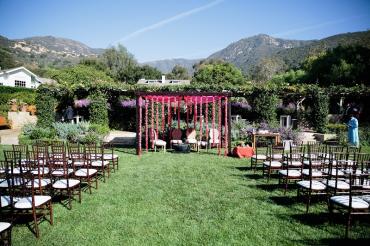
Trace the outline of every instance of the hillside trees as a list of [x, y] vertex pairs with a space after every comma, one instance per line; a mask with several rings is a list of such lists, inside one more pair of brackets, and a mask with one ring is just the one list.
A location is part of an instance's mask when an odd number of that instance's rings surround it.
[[190, 78], [189, 74], [186, 68], [179, 65], [175, 65], [172, 70], [171, 73], [167, 74], [167, 78], [172, 79], [189, 80]]
[[233, 64], [220, 61], [211, 61], [207, 62], [202, 62], [197, 65], [195, 73], [194, 72], [193, 82], [202, 84], [212, 84], [225, 85], [229, 84], [234, 85], [240, 85], [244, 83], [245, 79], [240, 69], [236, 68]]
[[357, 46], [346, 46], [348, 47], [338, 46], [338, 47], [317, 56], [312, 56], [307, 58], [304, 64], [304, 68], [307, 72], [306, 83], [317, 83], [322, 86], [329, 86], [335, 84], [339, 84], [349, 86], [353, 86], [357, 84], [369, 84], [370, 80], [370, 49], [365, 47]]

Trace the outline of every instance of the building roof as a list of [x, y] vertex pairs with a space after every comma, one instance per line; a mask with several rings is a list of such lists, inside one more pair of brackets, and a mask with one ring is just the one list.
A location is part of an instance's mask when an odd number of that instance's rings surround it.
[[34, 76], [36, 81], [40, 83], [42, 83], [42, 78], [41, 78], [26, 68], [22, 66], [18, 67], [8, 69], [0, 70], [0, 75], [1, 75], [14, 72], [20, 70], [24, 70], [24, 71], [32, 76]]
[[137, 83], [137, 84], [150, 85], [179, 85], [190, 84], [190, 80], [186, 80], [168, 79], [163, 80], [153, 79], [140, 79]]

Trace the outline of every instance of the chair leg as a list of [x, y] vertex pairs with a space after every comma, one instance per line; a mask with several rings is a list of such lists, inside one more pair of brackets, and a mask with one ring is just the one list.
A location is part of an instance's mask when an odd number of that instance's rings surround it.
[[311, 191], [308, 192], [308, 197], [306, 198], [308, 198], [306, 206], [306, 215], [308, 213], [311, 201]]
[[33, 218], [35, 226], [35, 233], [37, 238], [39, 238], [40, 235], [39, 230], [38, 224], [36, 211], [34, 207], [33, 212]]

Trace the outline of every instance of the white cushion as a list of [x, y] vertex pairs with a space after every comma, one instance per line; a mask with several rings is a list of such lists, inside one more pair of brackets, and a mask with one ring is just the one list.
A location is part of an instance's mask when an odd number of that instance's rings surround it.
[[[311, 185], [312, 190], [325, 190], [327, 186], [322, 183], [318, 181], [314, 180], [312, 180], [312, 187]], [[298, 185], [303, 188], [310, 189], [310, 181], [308, 180], [305, 180], [297, 182]]]
[[109, 161], [94, 161], [90, 164], [94, 167], [100, 167], [105, 166], [109, 164]]
[[308, 153], [304, 154], [304, 157], [307, 158], [315, 158], [318, 156], [315, 154], [309, 154]]
[[[341, 180], [338, 180], [337, 183], [337, 189], [342, 190], [348, 190], [350, 189], [350, 185], [346, 182]], [[335, 185], [336, 181], [334, 180], [331, 180], [327, 181], [327, 186], [334, 189], [336, 184]]]
[[[118, 157], [118, 155], [116, 154], [111, 155], [113, 154], [104, 154], [104, 157], [103, 155], [104, 160], [106, 160], [117, 159]], [[178, 140], [182, 142], [179, 143], [181, 143], [183, 142], [180, 140]]]
[[[17, 209], [31, 209], [32, 207], [32, 197], [25, 197], [20, 199], [15, 203], [14, 207]], [[46, 203], [51, 200], [51, 196], [37, 195], [35, 196], [34, 197], [35, 203], [35, 207], [37, 207]]]
[[254, 159], [261, 160], [266, 160], [267, 159], [266, 155], [260, 154], [256, 155], [254, 155], [250, 158]]
[[[44, 187], [50, 184], [51, 182], [51, 180], [49, 179], [41, 179], [41, 181], [40, 183], [40, 179], [35, 179], [33, 180], [34, 186], [35, 188]], [[26, 184], [27, 187], [32, 187], [32, 181], [28, 181]]]
[[[13, 168], [13, 174], [20, 174], [21, 172], [21, 168], [17, 167], [15, 168]], [[22, 171], [24, 174], [27, 170], [26, 171], [25, 167], [22, 167]], [[12, 173], [10, 169], [8, 169], [8, 173], [11, 174]]]
[[272, 157], [272, 159], [282, 159], [283, 157], [283, 155], [281, 154], [273, 154]]
[[182, 142], [182, 140], [174, 140], [176, 139], [169, 141], [174, 144], [181, 144]]
[[220, 140], [218, 139], [213, 139], [215, 140], [211, 139], [209, 141], [210, 145], [211, 144], [215, 143], [213, 144], [219, 144], [220, 142]]
[[0, 232], [2, 232], [8, 229], [9, 227], [10, 229], [11, 224], [6, 222], [0, 222]]
[[61, 169], [57, 169], [51, 172], [53, 173], [50, 173], [54, 176], [62, 176], [66, 173], [68, 175], [72, 173], [73, 173], [73, 169], [69, 169], [65, 170]]
[[[331, 174], [332, 176], [336, 176], [337, 174], [337, 169], [331, 169]], [[338, 170], [338, 176], [344, 176], [344, 172], [342, 170]], [[329, 174], [329, 170], [327, 169], [325, 169], [324, 172], [328, 174]]]
[[281, 175], [289, 177], [299, 177], [301, 176], [301, 172], [298, 170], [280, 170], [279, 173]]
[[362, 195], [364, 196], [360, 196], [360, 198], [370, 204], [370, 195]]
[[1, 196], [1, 200], [0, 204], [2, 208], [3, 207], [9, 206], [11, 201], [10, 200], [10, 196]]
[[197, 142], [197, 140], [195, 139], [188, 139], [187, 138], [186, 143], [192, 144], [196, 144]]
[[[0, 179], [0, 188], [8, 188], [8, 183], [6, 179]], [[14, 178], [14, 184], [12, 185], [16, 186], [20, 186], [22, 183], [22, 179], [18, 177], [16, 177]], [[10, 184], [11, 182], [12, 184], [13, 180], [10, 180]]]
[[[312, 170], [312, 177], [319, 177], [323, 176], [323, 172], [316, 170]], [[303, 175], [309, 176], [309, 169], [303, 169], [302, 172]]]
[[86, 177], [91, 176], [97, 173], [97, 170], [95, 169], [88, 169], [82, 168], [84, 169], [80, 169], [75, 172], [75, 176], [80, 177]]
[[[350, 206], [354, 209], [365, 209], [369, 208], [369, 203], [365, 201], [359, 197], [352, 197], [352, 206]], [[334, 203], [338, 204], [345, 207], [349, 207], [349, 201], [350, 199], [348, 195], [344, 195], [346, 196], [334, 196], [330, 198], [330, 201]]]
[[[314, 160], [316, 161], [311, 161], [311, 165], [314, 166], [321, 166], [322, 164], [322, 162], [320, 161]], [[309, 164], [310, 166], [310, 161], [309, 160], [305, 160], [304, 159], [303, 164], [308, 166]]]
[[73, 179], [69, 179], [69, 183], [68, 181], [69, 187], [67, 185], [67, 181], [66, 179], [62, 179], [57, 181], [52, 185], [54, 187], [52, 188], [61, 189], [65, 189], [70, 188], [76, 186], [80, 184], [80, 181], [78, 180]]
[[76, 166], [84, 166], [85, 165], [84, 161], [75, 161], [72, 163]]
[[298, 161], [284, 161], [283, 163], [284, 165], [288, 165], [292, 166], [299, 167], [302, 165], [302, 162]]
[[166, 142], [162, 140], [155, 140], [154, 143], [156, 146], [166, 146]]
[[282, 167], [282, 164], [280, 162], [276, 161], [270, 161], [272, 162], [268, 161], [264, 161], [266, 162], [263, 162], [263, 165], [267, 166], [276, 167]]
[[4, 168], [0, 168], [0, 174], [1, 174], [5, 173], [5, 169]]
[[[50, 173], [49, 172], [49, 168], [45, 167], [44, 168], [40, 168], [40, 173], [41, 175], [46, 174]], [[38, 175], [39, 171], [38, 169], [35, 169], [30, 172], [34, 175]]]
[[199, 145], [203, 147], [208, 145], [208, 142], [204, 141], [198, 141], [198, 145]]

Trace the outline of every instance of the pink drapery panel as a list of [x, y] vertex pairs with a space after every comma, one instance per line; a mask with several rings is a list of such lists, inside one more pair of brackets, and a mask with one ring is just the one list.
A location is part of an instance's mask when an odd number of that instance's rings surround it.
[[218, 104], [218, 127], [219, 137], [218, 152], [219, 156], [220, 154], [222, 143], [221, 144], [222, 137], [222, 123], [221, 118], [222, 118], [221, 116], [222, 112], [221, 107], [221, 103], [222, 99], [220, 98], [219, 97]]
[[146, 151], [148, 151], [148, 102], [149, 101], [145, 100], [145, 143]]

